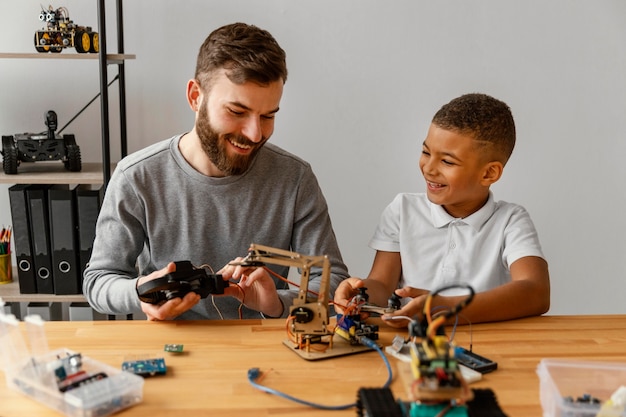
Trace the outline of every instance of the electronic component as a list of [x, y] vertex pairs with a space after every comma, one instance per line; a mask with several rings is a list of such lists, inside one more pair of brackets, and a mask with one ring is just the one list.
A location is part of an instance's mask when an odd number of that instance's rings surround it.
[[[383, 307], [371, 304], [367, 301], [369, 297], [368, 296], [365, 298], [366, 302], [362, 304], [358, 307], [361, 312], [374, 313], [381, 315], [392, 313], [400, 309], [401, 307], [401, 298], [394, 293], [389, 297], [387, 307]], [[361, 297], [368, 288], [359, 288], [361, 291]]]
[[[395, 401], [389, 389], [361, 388], [358, 393], [357, 415], [372, 417], [424, 417], [429, 416], [464, 417], [472, 415], [504, 416], [495, 399], [493, 391], [486, 389], [469, 389], [467, 375], [476, 375], [475, 379], [480, 379], [481, 374], [463, 365], [462, 361], [471, 362], [474, 368], [494, 370], [496, 363], [457, 346], [446, 336], [443, 326], [448, 319], [457, 314], [473, 299], [474, 291], [470, 286], [454, 285], [441, 288], [430, 293], [424, 302], [423, 317], [421, 321], [411, 320], [409, 327], [409, 340], [396, 336], [391, 345], [385, 348], [388, 353], [408, 363], [410, 367], [408, 374], [409, 401]], [[457, 287], [466, 288], [469, 294], [455, 306], [432, 315], [432, 298], [440, 292]]]
[[204, 298], [211, 294], [224, 294], [224, 288], [229, 285], [220, 274], [207, 274], [203, 268], [197, 268], [192, 265], [190, 261], [179, 261], [174, 263], [176, 264], [176, 271], [159, 278], [145, 282], [137, 287], [137, 292], [140, 300], [147, 303], [156, 304], [176, 298], [181, 298], [190, 292], [194, 292]]
[[409, 345], [412, 359], [411, 369], [415, 382], [414, 396], [416, 400], [427, 401], [447, 402], [461, 398], [467, 400], [466, 382], [463, 378], [452, 350], [446, 336], [435, 336], [433, 338]]
[[366, 287], [360, 287], [357, 294], [351, 299], [347, 307], [345, 314], [349, 315], [358, 314], [362, 312], [367, 313], [372, 313], [380, 315], [392, 313], [401, 308], [401, 298], [394, 293], [389, 298], [387, 307], [382, 307], [369, 303], [369, 295]]
[[63, 357], [59, 357], [54, 361], [46, 365], [47, 368], [53, 370], [55, 376], [58, 383], [59, 382], [64, 381], [69, 375], [73, 375], [77, 373], [81, 370], [82, 366], [82, 357], [80, 353], [72, 353], [74, 354], [69, 354]]
[[68, 353], [64, 356], [57, 356], [57, 359], [45, 365], [47, 369], [53, 371], [59, 391], [65, 392], [81, 386], [88, 383], [106, 378], [107, 374], [103, 372], [89, 373], [83, 369], [83, 362], [81, 353]]
[[[409, 347], [411, 342], [407, 341], [401, 336], [395, 336], [391, 345], [385, 347], [385, 352], [406, 363], [411, 363], [411, 356]], [[466, 366], [459, 362], [459, 369], [464, 380], [469, 384], [478, 381], [482, 379], [482, 375], [481, 373]]]
[[[443, 326], [447, 320], [456, 314], [472, 301], [474, 294], [474, 289], [468, 286], [454, 285], [441, 288], [428, 294], [423, 307], [423, 320], [419, 322], [412, 322], [409, 326], [409, 331], [412, 341], [409, 346], [411, 355], [411, 370], [415, 381], [412, 393], [415, 400], [439, 403], [462, 404], [472, 399], [472, 393], [461, 373], [454, 348], [445, 333]], [[467, 288], [469, 292], [468, 296], [455, 306], [434, 316], [433, 317], [431, 307], [433, 297], [443, 291], [457, 287]]]
[[[332, 336], [332, 330], [329, 325], [330, 269], [330, 261], [326, 255], [316, 256], [307, 256], [294, 252], [251, 243], [247, 256], [242, 261], [229, 264], [247, 267], [264, 267], [267, 263], [290, 267], [293, 266], [301, 269], [301, 277], [298, 294], [289, 310], [290, 322], [288, 326], [288, 332], [291, 338], [283, 343], [304, 358], [310, 360], [311, 345], [321, 343], [323, 338], [327, 339]], [[308, 287], [311, 271], [314, 266], [321, 267], [321, 278], [319, 290], [316, 299], [310, 299]], [[269, 268], [268, 272], [273, 273]]]
[[122, 370], [130, 372], [145, 377], [149, 376], [162, 375], [166, 374], [167, 369], [164, 358], [154, 358], [152, 359], [147, 359], [127, 361], [123, 362], [122, 366]]
[[[456, 314], [473, 299], [474, 292], [472, 288], [468, 286], [455, 285], [441, 288], [428, 294], [424, 304], [422, 317], [421, 321], [411, 320], [408, 327], [410, 339], [406, 342], [400, 338], [396, 338], [388, 350], [395, 355], [401, 356], [402, 351], [408, 349], [410, 356], [410, 369], [411, 379], [410, 386], [411, 416], [424, 415], [467, 415], [464, 405], [473, 398], [473, 392], [469, 387], [461, 371], [461, 366], [456, 357], [453, 343], [447, 337], [443, 327], [446, 321]], [[468, 288], [468, 296], [452, 308], [432, 314], [431, 306], [433, 297], [438, 293], [454, 287]]]
[[93, 374], [88, 374], [82, 370], [79, 374], [71, 375], [65, 380], [59, 384], [59, 390], [62, 392], [66, 392], [84, 385], [96, 381], [101, 380], [108, 377], [106, 373], [100, 372]]
[[166, 352], [177, 353], [182, 353], [183, 351], [183, 345], [181, 344], [167, 344], [163, 347]]
[[337, 317], [337, 325], [335, 328], [335, 333], [345, 339], [352, 345], [359, 345], [361, 337], [366, 337], [373, 341], [379, 338], [378, 332], [379, 328], [378, 325], [368, 324], [361, 320], [359, 314], [347, 316], [338, 314]]
[[455, 356], [457, 361], [461, 364], [482, 374], [488, 373], [493, 371], [497, 369], [497, 363], [489, 359], [479, 355], [462, 347], [458, 346], [455, 349]]

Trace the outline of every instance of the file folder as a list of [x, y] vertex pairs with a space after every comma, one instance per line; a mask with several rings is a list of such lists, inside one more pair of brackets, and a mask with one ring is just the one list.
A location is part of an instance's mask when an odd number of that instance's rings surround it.
[[41, 294], [54, 294], [54, 288], [52, 274], [51, 249], [49, 234], [49, 224], [47, 198], [48, 190], [51, 185], [39, 184], [26, 187], [26, 192], [29, 209], [31, 233], [31, 240], [33, 251], [33, 259], [34, 263], [37, 292]]
[[17, 184], [9, 188], [9, 196], [13, 229], [14, 246], [13, 250], [16, 256], [18, 279], [20, 293], [25, 294], [33, 294], [37, 293], [35, 274], [33, 262], [31, 241], [30, 234], [29, 210], [25, 191], [28, 185], [24, 184]]
[[75, 188], [78, 225], [78, 237], [79, 257], [80, 275], [79, 273], [80, 287], [82, 289], [83, 274], [91, 256], [95, 234], [96, 224], [103, 197], [104, 189], [103, 185], [91, 185], [81, 184]]
[[54, 288], [54, 293], [58, 295], [83, 293], [80, 285], [80, 270], [78, 262], [77, 223], [76, 209], [74, 199], [74, 191], [67, 185], [54, 185], [48, 191], [48, 202], [52, 269]]

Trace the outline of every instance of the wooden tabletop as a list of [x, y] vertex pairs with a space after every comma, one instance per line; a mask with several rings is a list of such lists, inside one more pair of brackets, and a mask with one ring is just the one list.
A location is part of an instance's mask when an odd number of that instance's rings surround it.
[[[258, 367], [264, 374], [262, 384], [306, 401], [332, 406], [355, 403], [359, 387], [381, 387], [387, 379], [386, 366], [378, 353], [374, 351], [315, 361], [306, 361], [281, 343], [287, 338], [283, 319], [266, 320], [159, 322], [135, 321], [53, 322], [45, 323], [49, 349], [67, 348], [117, 368], [126, 359], [134, 357], [164, 357], [168, 368], [167, 375], [146, 378], [143, 390], [143, 402], [124, 411], [118, 415], [151, 417], [181, 415], [194, 416], [356, 416], [356, 408], [339, 411], [326, 411], [298, 404], [260, 391], [251, 386], [247, 379], [248, 369]], [[472, 383], [471, 388], [492, 388], [504, 412], [510, 416], [542, 416], [536, 367], [542, 358], [564, 358], [626, 363], [626, 315], [599, 315], [595, 316], [545, 316], [506, 322], [456, 327], [453, 338], [459, 346], [469, 347], [471, 338], [474, 352], [498, 362], [498, 370], [483, 376], [481, 381]], [[56, 416], [60, 414], [17, 392], [3, 387], [0, 391], [0, 416]], [[401, 362], [390, 356], [390, 362], [395, 374], [392, 389], [396, 398], [406, 399], [406, 384], [397, 374]], [[388, 346], [398, 331], [381, 324], [380, 343]], [[173, 354], [163, 351], [164, 344], [183, 344], [183, 354]], [[453, 329], [447, 328], [449, 336]]]

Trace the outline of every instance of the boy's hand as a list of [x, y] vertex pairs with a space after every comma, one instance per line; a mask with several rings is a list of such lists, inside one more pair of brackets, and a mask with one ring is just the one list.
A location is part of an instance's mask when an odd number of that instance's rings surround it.
[[[200, 295], [193, 292], [189, 292], [184, 298], [175, 298], [160, 304], [153, 304], [141, 302], [141, 309], [146, 315], [149, 321], [171, 320], [193, 307], [200, 299]], [[137, 287], [146, 282], [158, 278], [160, 278], [176, 270], [175, 264], [171, 262], [164, 268], [142, 277], [137, 282]]]
[[[411, 287], [404, 287], [395, 291], [397, 295], [403, 298], [412, 298], [412, 300], [400, 309], [392, 313], [383, 315], [381, 318], [389, 325], [396, 328], [406, 328], [409, 322], [407, 319], [401, 319], [402, 316], [416, 319], [420, 319], [423, 312], [424, 304], [430, 291]], [[392, 318], [394, 317], [399, 317], [396, 319]]]
[[430, 293], [430, 291], [426, 290], [407, 286], [396, 290], [395, 293], [401, 297], [402, 298], [416, 298]]
[[345, 310], [352, 298], [358, 294], [359, 292], [358, 288], [364, 287], [365, 285], [364, 280], [356, 277], [351, 277], [342, 281], [339, 285], [335, 291], [334, 300], [334, 308], [336, 312], [340, 314], [344, 314]]

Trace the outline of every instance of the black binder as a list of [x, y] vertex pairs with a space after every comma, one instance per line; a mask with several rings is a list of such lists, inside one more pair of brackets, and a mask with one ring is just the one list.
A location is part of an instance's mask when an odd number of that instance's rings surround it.
[[101, 185], [97, 186], [93, 186], [82, 184], [75, 188], [78, 225], [78, 235], [79, 257], [80, 273], [79, 277], [80, 287], [82, 290], [83, 273], [90, 259], [95, 235], [96, 224], [102, 201], [104, 189]]
[[78, 262], [77, 223], [76, 209], [74, 199], [74, 191], [67, 185], [54, 185], [48, 191], [48, 202], [52, 269], [54, 288], [54, 293], [58, 295], [83, 293], [80, 285], [80, 270]]
[[25, 191], [28, 186], [24, 184], [17, 184], [9, 188], [9, 196], [11, 211], [13, 229], [14, 247], [18, 269], [18, 280], [20, 293], [25, 294], [33, 294], [37, 293], [37, 289], [34, 269], [30, 236], [30, 228], [28, 203], [26, 197]]
[[51, 248], [49, 234], [49, 223], [47, 197], [49, 185], [40, 184], [36, 185], [31, 185], [26, 188], [26, 194], [29, 207], [31, 233], [31, 240], [33, 251], [33, 256], [37, 289], [37, 293], [48, 294], [54, 294], [54, 287], [52, 275]]

